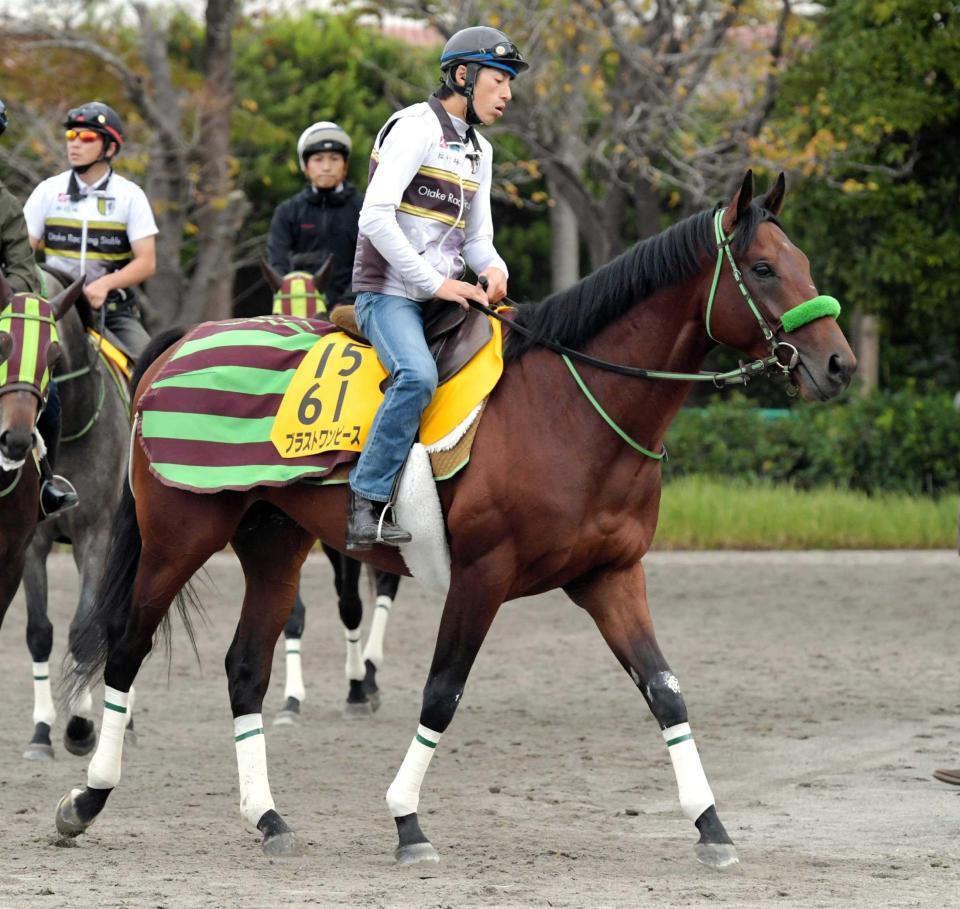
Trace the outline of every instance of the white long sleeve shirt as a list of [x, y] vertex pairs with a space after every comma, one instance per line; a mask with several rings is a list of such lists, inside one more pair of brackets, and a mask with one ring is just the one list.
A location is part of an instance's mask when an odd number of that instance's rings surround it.
[[492, 146], [481, 136], [477, 136], [478, 151], [467, 136], [467, 123], [449, 115], [435, 98], [396, 112], [379, 132], [371, 157], [370, 179], [359, 221], [359, 235], [353, 275], [354, 292], [371, 291], [402, 296], [419, 301], [431, 299], [446, 278], [461, 279], [467, 264], [476, 274], [493, 265], [507, 274], [506, 266], [494, 247], [490, 197], [492, 177]]

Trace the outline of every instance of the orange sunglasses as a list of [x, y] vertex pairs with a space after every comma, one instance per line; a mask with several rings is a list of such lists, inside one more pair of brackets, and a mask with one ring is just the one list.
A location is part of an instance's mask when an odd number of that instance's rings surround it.
[[101, 134], [92, 130], [79, 130], [71, 128], [66, 130], [65, 137], [67, 141], [72, 141], [78, 138], [81, 142], [90, 143], [102, 138]]

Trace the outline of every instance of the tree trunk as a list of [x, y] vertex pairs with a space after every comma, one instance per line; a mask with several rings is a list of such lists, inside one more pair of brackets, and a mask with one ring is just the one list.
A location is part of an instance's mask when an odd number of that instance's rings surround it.
[[234, 97], [232, 66], [232, 29], [237, 9], [236, 0], [208, 0], [206, 10], [206, 35], [203, 56], [204, 83], [200, 103], [199, 146], [200, 173], [197, 190], [200, 206], [197, 218], [199, 251], [181, 316], [186, 321], [228, 318], [231, 314], [233, 274], [233, 254], [237, 235], [248, 207], [243, 194], [234, 188], [230, 167], [231, 156], [230, 137], [231, 113]]
[[568, 201], [561, 195], [556, 186], [556, 181], [548, 177], [546, 183], [553, 204], [549, 212], [551, 235], [551, 267], [552, 291], [556, 292], [566, 289], [578, 281], [580, 277], [580, 258], [578, 225], [575, 211]]
[[857, 309], [854, 313], [852, 322], [853, 348], [858, 361], [857, 374], [857, 389], [860, 394], [865, 396], [877, 390], [879, 386], [879, 335], [880, 325], [878, 316]]

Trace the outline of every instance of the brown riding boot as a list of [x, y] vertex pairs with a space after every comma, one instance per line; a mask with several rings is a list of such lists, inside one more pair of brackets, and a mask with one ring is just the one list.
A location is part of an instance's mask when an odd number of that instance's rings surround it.
[[392, 510], [392, 506], [388, 503], [375, 502], [356, 494], [351, 487], [348, 492], [348, 512], [346, 536], [346, 547], [347, 551], [370, 550], [377, 544], [396, 546], [412, 541], [412, 535], [387, 517], [388, 509]]

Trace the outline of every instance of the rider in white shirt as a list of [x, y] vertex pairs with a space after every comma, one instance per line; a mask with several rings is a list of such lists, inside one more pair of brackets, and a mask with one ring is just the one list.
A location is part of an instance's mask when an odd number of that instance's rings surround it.
[[[395, 113], [379, 132], [371, 156], [370, 179], [360, 219], [353, 278], [357, 321], [393, 380], [376, 415], [357, 466], [351, 471], [346, 540], [347, 549], [368, 549], [378, 542], [396, 546], [412, 539], [409, 533], [388, 517], [395, 484], [418, 430], [421, 413], [431, 400], [437, 384], [437, 370], [424, 338], [422, 303], [435, 297], [468, 307], [468, 299], [484, 304], [502, 299], [506, 293], [508, 269], [494, 247], [490, 202], [492, 147], [473, 127], [498, 121], [511, 97], [510, 82], [529, 66], [507, 36], [495, 28], [476, 27], [459, 30], [446, 44], [440, 59], [443, 84], [429, 100]], [[461, 280], [467, 266], [488, 281], [487, 291]]]
[[[69, 111], [65, 122], [68, 160], [72, 168], [36, 186], [23, 209], [32, 248], [44, 251], [46, 264], [74, 280], [85, 275], [84, 293], [93, 310], [104, 310], [105, 325], [135, 359], [145, 348], [150, 339], [139, 318], [139, 307], [131, 289], [156, 271], [155, 238], [157, 227], [145, 194], [135, 183], [113, 172], [111, 162], [124, 143], [123, 123], [112, 108], [96, 100]], [[52, 474], [60, 437], [58, 394], [55, 381], [50, 382], [46, 408], [38, 426], [48, 449], [41, 492], [41, 513], [48, 518], [78, 504], [77, 492], [65, 478]]]
[[158, 231], [148, 200], [140, 187], [112, 170], [111, 164], [124, 142], [122, 123], [115, 110], [96, 100], [70, 111], [65, 122], [68, 160], [72, 168], [37, 185], [23, 209], [33, 247], [44, 251], [45, 263], [75, 279], [82, 274], [86, 275], [85, 295], [94, 311], [106, 306], [105, 325], [136, 359], [150, 339], [140, 320], [139, 307], [131, 288], [153, 275], [156, 269], [155, 238]]

